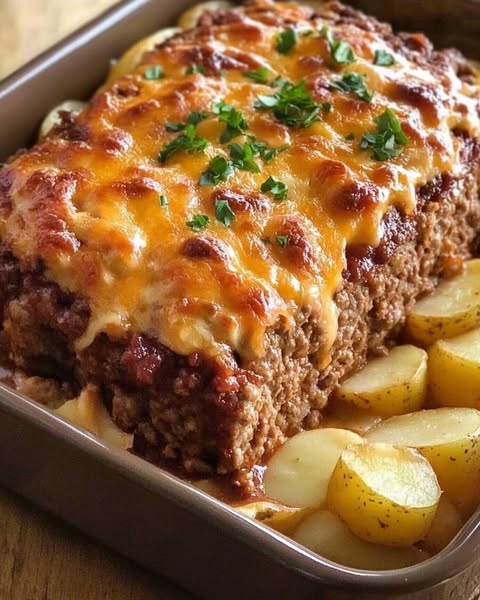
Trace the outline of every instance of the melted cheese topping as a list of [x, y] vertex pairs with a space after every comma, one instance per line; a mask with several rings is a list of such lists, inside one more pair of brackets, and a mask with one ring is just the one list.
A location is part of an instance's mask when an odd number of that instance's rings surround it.
[[[314, 19], [311, 9], [296, 4], [260, 2], [224, 13], [216, 25], [206, 23], [147, 52], [135, 71], [103, 86], [71, 128], [57, 129], [31, 151], [14, 159], [6, 169], [15, 175], [8, 195], [13, 201], [11, 210], [1, 212], [0, 234], [20, 259], [30, 262], [40, 256], [49, 277], [65, 289], [81, 293], [89, 300], [92, 312], [89, 327], [77, 344], [81, 350], [101, 332], [120, 337], [129, 330], [146, 332], [179, 353], [214, 352], [226, 344], [247, 358], [263, 355], [264, 329], [282, 320], [287, 325], [301, 307], [312, 307], [324, 321], [330, 344], [335, 339], [337, 315], [333, 297], [340, 284], [348, 244], [379, 244], [384, 214], [393, 206], [408, 214], [415, 212], [417, 188], [443, 172], [460, 173], [459, 141], [452, 130], [463, 129], [471, 136], [478, 136], [477, 88], [458, 79], [449, 61], [422, 62], [421, 52], [407, 51], [381, 28], [360, 29], [346, 20], [337, 24], [327, 4]], [[197, 125], [197, 134], [209, 140], [205, 151], [197, 153], [178, 152], [162, 165], [157, 159], [159, 151], [179, 134], [166, 131], [165, 122], [184, 122], [192, 111], [211, 111], [215, 100], [232, 104], [248, 121], [248, 134], [274, 147], [289, 146], [270, 163], [257, 159], [261, 173], [238, 170], [216, 186], [199, 186], [199, 177], [214, 156], [228, 157], [228, 147], [218, 141], [224, 126], [214, 114]], [[254, 105], [259, 94], [272, 95], [278, 89], [252, 81], [243, 73], [261, 67], [294, 83], [304, 80], [315, 101], [331, 103], [333, 109], [307, 128], [288, 127]], [[364, 133], [375, 133], [374, 119], [388, 107], [395, 113], [409, 139], [400, 157], [379, 162], [358, 146]], [[371, 103], [328, 87], [346, 71], [361, 74], [374, 95]], [[334, 64], [325, 35], [301, 34], [326, 26], [336, 38], [350, 44], [357, 60], [351, 65]], [[288, 200], [277, 203], [271, 194], [259, 192], [262, 184], [272, 174], [288, 186]], [[276, 51], [276, 36], [294, 23], [299, 40], [286, 56]], [[227, 198], [236, 218], [229, 228], [215, 218], [215, 199]], [[372, 64], [376, 49], [386, 50], [395, 56], [395, 64], [388, 67]], [[210, 216], [207, 228], [195, 233], [186, 224], [196, 213]], [[166, 76], [155, 81], [144, 77], [147, 67], [160, 65]], [[204, 73], [185, 73], [191, 64], [202, 65]], [[277, 236], [289, 236], [285, 248], [275, 242]], [[160, 196], [168, 198], [168, 206], [161, 206]], [[418, 45], [427, 43], [417, 35]]]

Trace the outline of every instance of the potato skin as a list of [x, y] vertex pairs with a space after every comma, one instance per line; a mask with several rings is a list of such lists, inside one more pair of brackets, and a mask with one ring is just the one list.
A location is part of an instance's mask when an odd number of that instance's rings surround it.
[[394, 347], [388, 356], [375, 359], [367, 363], [366, 367], [342, 384], [336, 394], [339, 400], [356, 408], [367, 410], [373, 414], [386, 417], [409, 413], [421, 409], [425, 401], [427, 389], [427, 355], [425, 350], [409, 345]]
[[435, 517], [429, 530], [426, 536], [422, 542], [422, 546], [433, 553], [437, 553], [447, 546], [450, 542], [460, 530], [463, 524], [461, 515], [445, 494], [442, 493]]
[[429, 557], [427, 553], [415, 547], [399, 548], [388, 547], [370, 543], [355, 536], [337, 516], [326, 510], [322, 510], [313, 513], [302, 522], [293, 534], [293, 539], [313, 551], [332, 561], [354, 568], [373, 570], [385, 570], [406, 567], [422, 561]]
[[420, 299], [407, 316], [406, 323], [406, 333], [409, 340], [416, 344], [426, 348], [438, 340], [450, 338], [467, 332], [480, 325], [480, 259], [474, 259], [466, 262], [464, 273], [450, 280], [443, 281], [430, 296]]
[[[339, 516], [358, 537], [369, 542], [393, 546], [410, 546], [425, 537], [433, 521], [440, 496], [440, 489], [432, 469], [425, 459], [415, 450], [404, 448], [395, 448], [382, 444], [364, 444], [359, 452], [353, 447], [347, 447], [340, 458], [329, 482], [327, 501], [328, 507]], [[414, 506], [400, 505], [391, 498], [391, 479], [395, 480], [393, 486], [400, 485], [395, 469], [402, 470], [402, 462], [408, 462], [416, 466], [416, 480], [421, 487], [428, 486], [432, 489], [432, 502], [428, 505]], [[381, 453], [386, 452], [394, 458], [394, 467], [387, 478], [374, 489], [357, 468], [363, 453]], [[371, 456], [366, 461], [367, 468], [376, 469]], [[413, 490], [411, 480], [406, 483], [408, 490]], [[378, 469], [384, 466], [379, 462]]]
[[480, 347], [480, 328], [451, 340], [442, 340], [435, 343], [429, 350], [428, 368], [429, 372], [429, 389], [431, 400], [435, 406], [449, 406], [470, 407], [480, 409], [480, 349], [478, 353], [478, 361], [474, 357], [468, 358], [461, 351], [461, 347], [464, 343], [468, 347]]

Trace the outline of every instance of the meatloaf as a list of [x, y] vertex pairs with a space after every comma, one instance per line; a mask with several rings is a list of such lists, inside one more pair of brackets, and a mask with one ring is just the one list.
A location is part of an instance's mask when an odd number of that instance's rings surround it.
[[477, 74], [457, 51], [436, 51], [422, 34], [393, 34], [390, 27], [334, 1], [312, 8], [299, 4], [255, 0], [241, 7], [204, 13], [194, 29], [181, 32], [146, 52], [133, 70], [108, 80], [79, 115], [63, 112], [60, 121], [36, 146], [13, 157], [0, 171], [0, 301], [3, 348], [15, 366], [32, 376], [57, 379], [69, 389], [95, 385], [118, 427], [133, 434], [134, 451], [152, 460], [169, 461], [191, 474], [226, 473], [243, 489], [249, 489], [252, 469], [290, 435], [319, 423], [330, 394], [344, 377], [362, 366], [369, 355], [382, 354], [398, 339], [406, 314], [417, 297], [432, 290], [442, 278], [459, 273], [464, 259], [474, 254], [480, 221], [478, 193], [480, 151]]

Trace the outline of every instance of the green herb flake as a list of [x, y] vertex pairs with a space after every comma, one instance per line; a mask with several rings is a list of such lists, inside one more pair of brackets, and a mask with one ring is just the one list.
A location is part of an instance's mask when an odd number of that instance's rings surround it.
[[303, 31], [301, 34], [302, 37], [309, 37], [313, 36], [315, 32], [314, 31], [313, 29], [310, 29]]
[[254, 158], [258, 154], [254, 146], [249, 143], [240, 144], [235, 143], [228, 146], [231, 162], [236, 169], [259, 173], [260, 169]]
[[165, 75], [164, 71], [163, 70], [160, 66], [156, 65], [147, 68], [144, 72], [144, 78], [147, 80], [157, 80], [162, 79]]
[[220, 137], [220, 142], [225, 143], [238, 136], [243, 134], [248, 128], [248, 124], [242, 114], [231, 105], [221, 101], [213, 103], [212, 112], [219, 117], [219, 121], [225, 124], [226, 126]]
[[222, 223], [227, 227], [231, 226], [235, 218], [235, 215], [230, 206], [228, 200], [222, 199], [217, 199], [215, 202], [215, 213], [216, 219]]
[[330, 114], [332, 111], [332, 103], [328, 102], [325, 102], [320, 104], [322, 111], [326, 114]]
[[232, 162], [221, 156], [215, 156], [210, 162], [206, 170], [200, 176], [199, 182], [200, 186], [215, 185], [220, 182], [225, 181], [233, 174], [234, 168]]
[[205, 72], [205, 67], [202, 65], [195, 65], [195, 64], [187, 67], [185, 72], [187, 75], [190, 74], [204, 74]]
[[185, 222], [188, 227], [195, 232], [199, 232], [200, 231], [207, 227], [210, 219], [207, 215], [201, 214], [195, 214], [190, 221]]
[[262, 237], [261, 240], [264, 244], [268, 245], [271, 244], [271, 240], [269, 236], [264, 236], [266, 237]]
[[171, 156], [180, 151], [184, 150], [190, 153], [203, 152], [208, 144], [208, 140], [202, 137], [197, 136], [194, 124], [187, 124], [181, 134], [165, 145], [158, 155], [158, 159], [160, 163], [165, 163]]
[[161, 195], [159, 199], [160, 206], [163, 207], [168, 206], [168, 200], [166, 196], [165, 195]]
[[292, 28], [289, 28], [284, 31], [280, 33], [275, 37], [276, 41], [276, 50], [281, 54], [285, 55], [289, 53], [293, 49], [297, 42], [298, 38], [296, 30]]
[[330, 84], [330, 89], [354, 94], [359, 98], [366, 102], [371, 102], [374, 93], [368, 90], [365, 83], [365, 77], [361, 74], [350, 72], [344, 72], [341, 79], [335, 81]]
[[326, 38], [329, 47], [331, 59], [338, 64], [352, 64], [356, 60], [351, 46], [346, 42], [336, 39], [327, 27], [323, 27], [319, 34], [322, 35]]
[[284, 248], [288, 245], [289, 241], [289, 236], [287, 235], [277, 235], [275, 239], [277, 243], [280, 247]]
[[266, 67], [261, 67], [251, 71], [247, 71], [243, 73], [244, 76], [258, 83], [263, 84], [268, 84], [269, 78], [271, 74], [270, 70]]
[[272, 95], [259, 95], [253, 106], [258, 109], [271, 110], [276, 119], [288, 126], [302, 128], [308, 127], [319, 120], [319, 114], [321, 109], [321, 105], [313, 100], [307, 89], [305, 81], [301, 81], [296, 84], [288, 82], [283, 83], [281, 89]]
[[256, 139], [252, 136], [249, 138], [249, 142], [255, 155], [260, 157], [266, 162], [270, 162], [275, 158], [282, 152], [286, 150], [289, 146], [289, 144], [286, 144], [279, 147], [273, 148], [264, 142]]
[[360, 145], [360, 149], [371, 149], [373, 158], [379, 161], [389, 160], [400, 155], [407, 144], [409, 140], [404, 132], [398, 119], [390, 109], [386, 109], [382, 115], [374, 118], [374, 121], [377, 127], [377, 132], [374, 134], [365, 134], [362, 139]]
[[382, 49], [377, 49], [375, 52], [373, 61], [375, 65], [384, 66], [391, 66], [396, 63], [394, 56], [390, 53]]
[[261, 191], [264, 192], [269, 193], [273, 196], [276, 201], [282, 201], [286, 199], [288, 194], [288, 186], [274, 176], [270, 176], [261, 186]]
[[192, 111], [189, 115], [185, 123], [179, 122], [166, 122], [165, 129], [170, 132], [176, 132], [183, 131], [189, 123], [190, 124], [196, 126], [201, 122], [209, 117], [210, 113], [202, 111]]

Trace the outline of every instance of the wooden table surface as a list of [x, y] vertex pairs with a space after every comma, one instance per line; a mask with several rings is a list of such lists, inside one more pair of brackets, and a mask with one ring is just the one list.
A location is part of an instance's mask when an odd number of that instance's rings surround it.
[[[0, 600], [186, 600], [191, 597], [168, 582], [153, 576], [54, 518], [43, 513], [27, 502], [0, 488]], [[0, 79], [65, 35], [97, 14], [114, 4], [115, 0], [76, 0], [69, 2], [62, 0], [0, 0]]]

